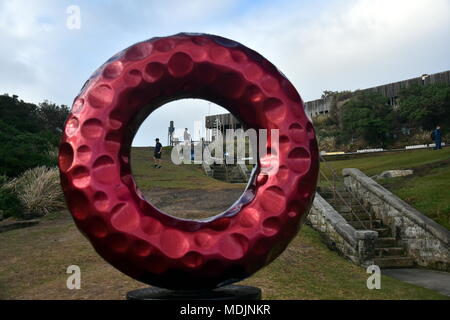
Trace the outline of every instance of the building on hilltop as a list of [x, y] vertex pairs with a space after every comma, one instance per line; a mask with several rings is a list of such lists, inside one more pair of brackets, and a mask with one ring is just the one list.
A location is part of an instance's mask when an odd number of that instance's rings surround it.
[[[378, 86], [361, 90], [362, 91], [373, 91], [379, 93], [389, 99], [389, 104], [395, 106], [398, 102], [399, 93], [401, 89], [413, 85], [427, 85], [437, 83], [443, 83], [450, 84], [450, 71], [447, 71], [430, 75], [423, 75], [419, 77], [402, 81], [392, 83]], [[305, 111], [309, 117], [313, 118], [315, 116], [329, 113], [333, 101], [332, 97], [329, 97], [311, 101], [305, 103]]]
[[[212, 136], [215, 136], [217, 131], [219, 131], [225, 135], [227, 129], [232, 129], [236, 130], [237, 129], [242, 128], [242, 125], [238, 119], [228, 112], [227, 114], [220, 114], [216, 115], [206, 116], [205, 121], [205, 127], [210, 130], [212, 130]], [[212, 137], [207, 137], [207, 140], [210, 141]]]
[[[363, 91], [372, 91], [377, 92], [389, 99], [389, 103], [392, 105], [397, 105], [398, 101], [399, 93], [401, 89], [416, 84], [421, 85], [425, 85], [437, 83], [445, 83], [450, 84], [450, 71], [443, 72], [430, 75], [425, 75], [415, 78], [374, 87], [361, 90]], [[228, 114], [213, 115], [205, 117], [205, 127], [213, 131], [218, 130], [225, 134], [227, 129], [235, 129], [242, 128], [242, 126], [237, 118], [228, 113]], [[307, 102], [304, 104], [306, 115], [312, 119], [312, 118], [318, 115], [329, 113], [333, 102], [333, 96], [328, 96], [330, 97]]]

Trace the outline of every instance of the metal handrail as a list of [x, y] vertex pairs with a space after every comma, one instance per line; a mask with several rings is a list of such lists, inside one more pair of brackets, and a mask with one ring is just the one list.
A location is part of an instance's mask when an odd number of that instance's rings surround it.
[[[339, 198], [344, 204], [346, 206], [350, 209], [350, 213], [351, 213], [353, 217], [355, 217], [358, 222], [363, 226], [366, 228], [367, 228], [366, 226], [358, 216], [353, 210], [353, 207], [347, 203], [347, 202], [342, 196], [336, 189], [333, 184], [333, 196], [334, 202], [336, 199], [336, 194]], [[321, 171], [320, 172], [321, 176], [322, 176], [326, 179], [328, 183], [332, 183], [331, 182], [325, 174]]]
[[[350, 211], [350, 212], [363, 227], [367, 229], [372, 229], [373, 225], [372, 216], [362, 203], [357, 197], [353, 197], [353, 193], [344, 183], [344, 187], [351, 195], [350, 205], [337, 190], [336, 185], [336, 181], [338, 181], [338, 175], [336, 171], [332, 166], [328, 164], [326, 160], [320, 155], [320, 158], [327, 168], [329, 168], [332, 174], [333, 181], [331, 182], [329, 178], [325, 174], [321, 169], [320, 172], [321, 176], [324, 177], [327, 182], [332, 186], [333, 196], [333, 200], [336, 201], [336, 196], [340, 197], [339, 198]], [[352, 204], [354, 198], [357, 201], [359, 205], [367, 215], [369, 219], [369, 226], [367, 227], [362, 221], [359, 217], [354, 211]]]

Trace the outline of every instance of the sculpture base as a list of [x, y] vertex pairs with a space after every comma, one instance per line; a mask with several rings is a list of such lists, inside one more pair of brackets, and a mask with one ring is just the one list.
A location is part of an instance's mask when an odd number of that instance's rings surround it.
[[165, 289], [154, 287], [139, 289], [128, 292], [126, 296], [127, 300], [261, 300], [262, 295], [261, 293], [261, 289], [250, 286], [231, 285], [211, 290], [200, 290], [178, 291]]

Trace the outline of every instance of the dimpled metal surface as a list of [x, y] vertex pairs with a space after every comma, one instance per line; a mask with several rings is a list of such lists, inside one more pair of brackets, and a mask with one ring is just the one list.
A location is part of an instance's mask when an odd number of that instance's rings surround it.
[[[75, 99], [63, 133], [59, 154], [61, 181], [69, 209], [77, 226], [91, 242], [97, 252], [114, 267], [133, 278], [148, 284], [169, 289], [195, 289], [220, 287], [246, 278], [274, 260], [282, 252], [297, 233], [309, 210], [314, 197], [319, 167], [318, 149], [313, 126], [304, 113], [303, 102], [293, 85], [266, 59], [254, 51], [234, 41], [213, 35], [183, 33], [168, 37], [155, 38], [138, 43], [115, 55], [95, 72]], [[199, 98], [211, 101], [225, 107], [242, 121], [248, 129], [279, 129], [279, 169], [277, 174], [268, 176], [255, 171], [246, 190], [240, 199], [226, 212], [208, 219], [196, 221], [179, 219], [163, 213], [146, 200], [136, 186], [130, 167], [130, 152], [132, 139], [143, 120], [154, 110], [165, 103], [181, 98]], [[258, 166], [263, 165], [264, 159], [260, 159]]]

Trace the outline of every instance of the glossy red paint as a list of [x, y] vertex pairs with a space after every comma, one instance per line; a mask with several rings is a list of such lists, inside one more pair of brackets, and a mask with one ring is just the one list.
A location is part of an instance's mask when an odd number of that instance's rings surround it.
[[[254, 51], [234, 41], [213, 35], [184, 33], [168, 37], [155, 38], [136, 44], [117, 54], [99, 68], [87, 82], [75, 100], [64, 130], [59, 153], [59, 165], [64, 193], [75, 223], [105, 260], [124, 273], [144, 283], [171, 289], [193, 289], [218, 287], [244, 279], [271, 262], [282, 252], [297, 233], [309, 210], [315, 194], [319, 165], [317, 144], [313, 127], [304, 112], [302, 100], [293, 85], [266, 59]], [[209, 219], [198, 221], [185, 220], [166, 215], [144, 199], [133, 178], [130, 165], [130, 145], [139, 126], [150, 113], [165, 103], [181, 98], [202, 98], [224, 106], [251, 129], [279, 129], [280, 137], [279, 163], [280, 169], [276, 175], [263, 176], [257, 169], [239, 202], [225, 212]]]

